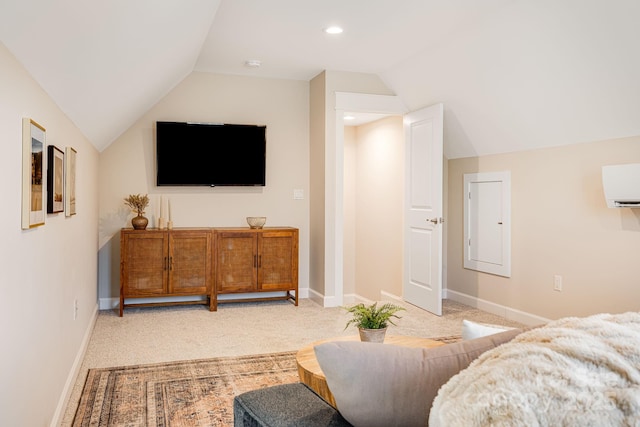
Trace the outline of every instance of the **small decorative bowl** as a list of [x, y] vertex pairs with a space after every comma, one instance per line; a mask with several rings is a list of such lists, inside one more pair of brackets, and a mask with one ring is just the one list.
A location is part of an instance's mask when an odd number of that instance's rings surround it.
[[259, 229], [263, 228], [263, 227], [266, 222], [266, 217], [248, 217], [246, 218], [248, 225], [249, 223], [250, 228], [255, 229]]

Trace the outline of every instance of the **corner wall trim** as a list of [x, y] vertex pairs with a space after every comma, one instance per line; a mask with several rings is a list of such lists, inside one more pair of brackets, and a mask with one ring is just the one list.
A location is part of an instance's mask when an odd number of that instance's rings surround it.
[[472, 296], [448, 289], [447, 292], [447, 298], [478, 309], [501, 316], [507, 319], [521, 323], [530, 326], [535, 326], [547, 323], [551, 321], [551, 319], [547, 319], [542, 317], [488, 301]]
[[104, 310], [115, 309], [119, 304], [119, 298], [99, 298], [99, 310]]
[[326, 308], [331, 307], [337, 307], [341, 305], [337, 302], [337, 298], [334, 296], [326, 296], [314, 290], [310, 289], [308, 290], [309, 294], [308, 297], [313, 301], [321, 306]]

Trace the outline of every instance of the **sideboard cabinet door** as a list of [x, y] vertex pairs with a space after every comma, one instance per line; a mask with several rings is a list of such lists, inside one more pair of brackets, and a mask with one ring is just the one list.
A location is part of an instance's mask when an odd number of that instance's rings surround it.
[[166, 272], [168, 257], [168, 236], [166, 232], [160, 231], [122, 231], [121, 236], [120, 310], [120, 317], [123, 313], [125, 298], [136, 298], [161, 296], [167, 293], [168, 286], [168, 280]]
[[210, 293], [212, 280], [211, 231], [181, 230], [169, 232], [169, 286], [168, 293], [172, 295], [204, 295]]
[[216, 231], [216, 288], [218, 294], [228, 293], [251, 292], [256, 290], [257, 272], [257, 236], [255, 232], [247, 231]]
[[284, 230], [264, 231], [259, 234], [258, 243], [258, 255], [259, 259], [258, 270], [258, 289], [264, 291], [296, 290], [298, 281], [298, 229], [292, 229], [290, 230]]

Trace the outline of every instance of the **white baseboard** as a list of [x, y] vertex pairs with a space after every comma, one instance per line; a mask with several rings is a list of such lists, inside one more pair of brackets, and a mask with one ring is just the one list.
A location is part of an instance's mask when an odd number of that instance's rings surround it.
[[[443, 289], [443, 298], [459, 302], [464, 304], [526, 325], [533, 326], [547, 323], [551, 320], [540, 316], [515, 309], [455, 291], [447, 289]], [[345, 294], [343, 297], [343, 304], [339, 304], [336, 297], [331, 296], [327, 297], [309, 288], [299, 288], [300, 298], [309, 298], [322, 307], [336, 307], [344, 304], [347, 305], [359, 303], [372, 303], [372, 301], [357, 294]], [[99, 301], [99, 309], [103, 310], [113, 309], [119, 306], [119, 298], [101, 298]], [[381, 300], [392, 300], [403, 301], [402, 297], [381, 290]], [[218, 299], [222, 300], [229, 297], [240, 298], [240, 295], [234, 296], [230, 296], [220, 295]], [[256, 296], [256, 294], [243, 294], [247, 297], [251, 297]]]
[[[362, 303], [367, 304], [372, 304], [374, 301], [355, 293], [351, 294], [345, 294], [343, 297], [344, 304], [347, 305]], [[391, 300], [399, 301], [403, 301], [401, 296], [399, 296], [383, 291], [381, 291], [380, 301]]]
[[354, 294], [344, 294], [343, 297], [343, 304], [346, 305], [352, 305], [357, 303], [360, 302], [359, 297], [358, 295]]
[[447, 289], [446, 298], [447, 298], [478, 309], [530, 326], [536, 326], [550, 322], [551, 320], [529, 313], [498, 304], [465, 294]]
[[[133, 303], [147, 304], [151, 303], [172, 302], [184, 302], [188, 301], [199, 302], [204, 302], [206, 298], [203, 296], [185, 296], [183, 297], [161, 297], [137, 298], [133, 300], [129, 300], [128, 302], [136, 301]], [[119, 298], [99, 298], [99, 305], [101, 310], [106, 310], [115, 309], [119, 307]]]
[[[537, 315], [525, 312], [485, 300], [448, 289], [443, 289], [443, 299], [450, 299], [475, 308], [530, 326], [535, 326], [550, 322], [550, 320]], [[310, 298], [318, 304], [324, 307], [333, 307], [338, 306], [334, 303], [335, 297], [327, 297], [313, 290], [309, 290]], [[345, 294], [343, 297], [344, 304], [348, 305], [360, 303], [370, 304], [374, 302], [355, 293], [353, 294]], [[381, 291], [381, 300], [390, 300], [403, 301], [402, 297], [385, 291]]]
[[55, 412], [50, 425], [51, 427], [60, 426], [64, 417], [64, 413], [68, 404], [70, 398], [86, 352], [98, 315], [98, 305], [96, 305], [90, 319], [88, 326], [85, 331], [82, 342], [69, 373]]
[[309, 298], [314, 302], [319, 305], [323, 307], [325, 307], [324, 302], [324, 296], [321, 294], [309, 288], [308, 293], [308, 298]]
[[119, 298], [99, 298], [99, 310], [105, 310], [114, 309], [118, 307], [119, 303]]
[[402, 302], [403, 300], [402, 296], [400, 296], [386, 292], [387, 291], [381, 291], [381, 300], [394, 300]]
[[313, 301], [319, 305], [326, 308], [331, 307], [337, 307], [343, 304], [334, 296], [326, 296], [312, 289], [308, 289], [308, 297]]
[[[174, 297], [152, 298], [140, 298], [135, 300], [136, 302], [141, 303], [167, 302], [176, 301], [176, 302], [191, 301], [198, 302], [206, 300], [204, 296], [188, 296], [186, 297]], [[228, 294], [219, 295], [217, 300], [222, 301], [226, 299], [232, 299], [236, 300], [254, 298], [267, 297], [278, 297], [285, 294], [282, 292], [269, 292], [267, 293]], [[99, 310], [108, 310], [117, 308], [119, 305], [119, 298], [99, 298]], [[309, 298], [309, 288], [301, 288], [298, 290], [301, 299]]]
[[[355, 293], [349, 294], [343, 294], [343, 305], [349, 305], [361, 303], [368, 304], [372, 304], [374, 301]], [[381, 301], [388, 300], [393, 300], [402, 301], [402, 297], [383, 291], [381, 291]], [[321, 298], [323, 302], [332, 300], [331, 296], [326, 298], [320, 294], [316, 294]], [[329, 307], [329, 305], [324, 305], [324, 307]]]

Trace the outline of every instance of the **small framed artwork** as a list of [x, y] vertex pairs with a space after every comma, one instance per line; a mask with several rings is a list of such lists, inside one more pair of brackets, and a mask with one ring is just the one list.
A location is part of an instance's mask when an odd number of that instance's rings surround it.
[[64, 152], [51, 144], [48, 148], [47, 189], [47, 213], [58, 213], [64, 211]]
[[45, 128], [29, 118], [23, 118], [23, 135], [22, 148], [23, 152], [22, 165], [22, 216], [21, 221], [22, 229], [27, 229], [39, 226], [45, 224], [45, 184], [46, 176], [44, 172], [46, 133]]
[[71, 216], [76, 214], [76, 155], [77, 153], [75, 149], [71, 147], [66, 147], [65, 152], [65, 181], [64, 179], [65, 187], [65, 216]]

